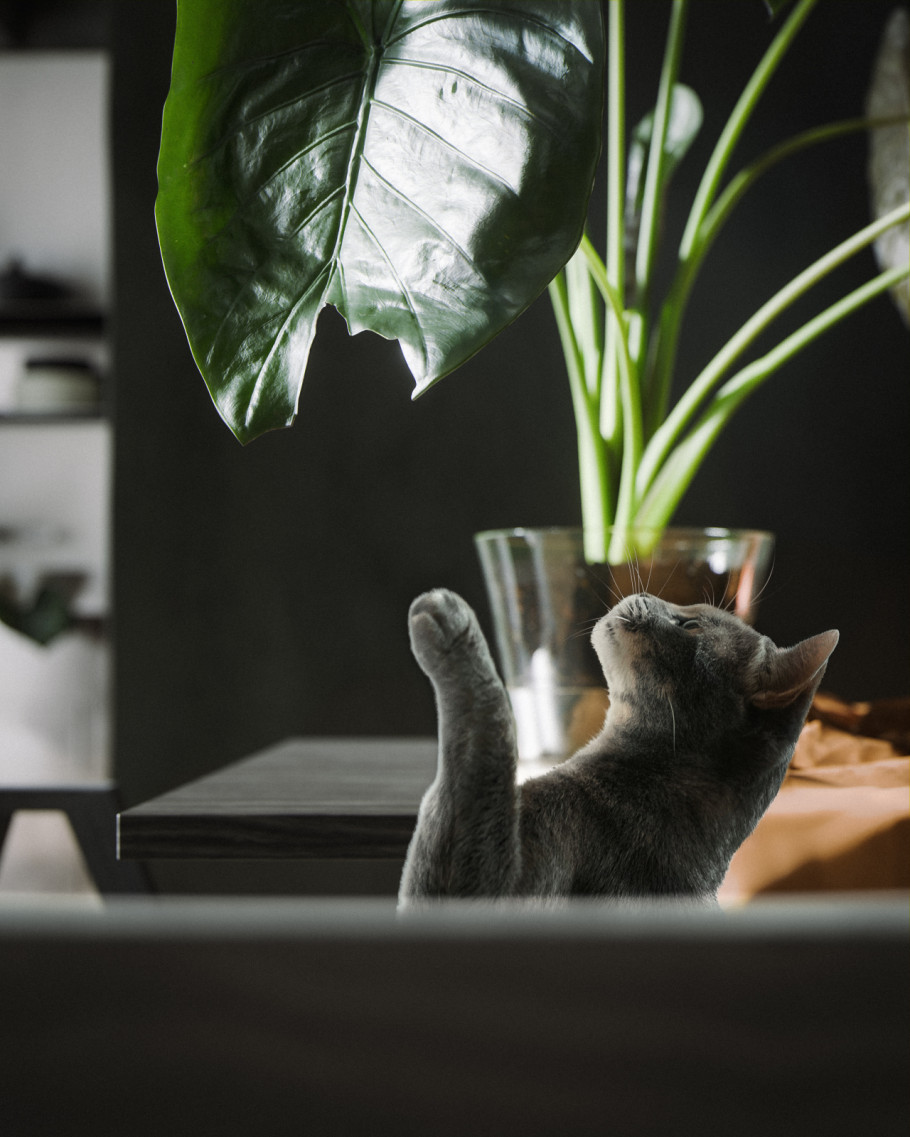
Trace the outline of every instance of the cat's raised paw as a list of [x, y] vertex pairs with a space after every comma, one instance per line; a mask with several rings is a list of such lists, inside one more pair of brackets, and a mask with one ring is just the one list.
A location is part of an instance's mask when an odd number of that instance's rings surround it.
[[424, 666], [432, 667], [451, 654], [457, 646], [479, 634], [474, 615], [471, 609], [463, 599], [455, 593], [444, 589], [437, 589], [421, 595], [412, 602], [409, 614], [409, 624], [412, 649], [419, 662]]

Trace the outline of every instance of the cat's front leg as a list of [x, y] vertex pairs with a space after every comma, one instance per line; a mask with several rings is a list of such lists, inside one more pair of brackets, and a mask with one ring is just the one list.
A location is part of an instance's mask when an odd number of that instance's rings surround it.
[[517, 756], [510, 704], [474, 613], [461, 597], [443, 589], [420, 595], [411, 606], [409, 621], [412, 651], [434, 686], [437, 706], [439, 747], [437, 776], [424, 797], [405, 864], [399, 896], [401, 907], [419, 898], [501, 896], [512, 891], [520, 869], [515, 771]]

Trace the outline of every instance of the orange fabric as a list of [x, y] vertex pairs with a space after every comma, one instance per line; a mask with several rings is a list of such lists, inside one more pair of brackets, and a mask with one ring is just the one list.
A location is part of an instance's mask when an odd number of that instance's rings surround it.
[[[820, 695], [802, 732], [782, 790], [749, 838], [735, 855], [719, 895], [722, 903], [735, 903], [760, 894], [794, 891], [910, 890], [910, 763], [906, 731], [910, 700], [891, 701], [886, 705], [841, 703], [826, 695]], [[881, 737], [871, 737], [859, 731], [880, 731]]]

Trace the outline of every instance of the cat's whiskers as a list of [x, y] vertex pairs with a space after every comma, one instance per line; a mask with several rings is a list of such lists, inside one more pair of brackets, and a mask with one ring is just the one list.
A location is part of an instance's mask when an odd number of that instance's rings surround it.
[[675, 713], [672, 700], [669, 694], [666, 695], [671, 717], [672, 729], [672, 749], [674, 757], [676, 756], [676, 722]]
[[609, 588], [611, 603], [610, 607], [614, 606], [620, 602], [624, 597], [619, 588], [612, 585]]
[[596, 617], [584, 622], [575, 630], [571, 633], [568, 638], [572, 639], [585, 637], [589, 637], [594, 628], [599, 621], [600, 617]]
[[648, 579], [645, 583], [643, 591], [650, 592], [651, 581], [654, 569], [654, 562], [652, 558], [648, 565]]
[[601, 594], [601, 589], [605, 584], [609, 590], [609, 585], [604, 581], [593, 570], [591, 566], [585, 566], [585, 574], [592, 591], [598, 600], [603, 603], [603, 597]]
[[659, 599], [663, 599], [663, 594], [666, 589], [672, 582], [675, 574], [682, 562], [681, 558], [676, 561], [671, 570], [667, 574], [659, 591], [655, 594]]
[[[622, 596], [613, 585], [612, 576], [605, 580], [600, 578], [588, 567], [587, 572], [588, 578], [592, 586], [592, 590], [607, 610], [621, 600]], [[611, 602], [610, 604], [606, 602], [596, 586], [601, 586], [605, 587]]]
[[639, 587], [639, 592], [648, 592], [650, 583], [651, 571], [651, 566], [649, 566], [649, 571], [648, 580], [646, 583], [642, 575], [640, 559], [636, 551], [635, 562], [636, 576], [637, 576]]
[[640, 559], [637, 550], [631, 542], [625, 546], [625, 559], [629, 566], [631, 580], [633, 588], [636, 593], [646, 591], [641, 573]]
[[760, 600], [764, 598], [765, 594], [769, 587], [774, 571], [775, 565], [773, 559], [768, 572], [767, 578], [761, 587], [752, 599], [754, 604], [757, 604]]
[[609, 597], [609, 602], [608, 607], [613, 607], [623, 599], [622, 593], [615, 576], [615, 567], [607, 566], [608, 570], [606, 576], [599, 581], [605, 588]]
[[[768, 591], [774, 569], [774, 565], [772, 560], [772, 564], [768, 572], [768, 576], [758, 591], [750, 597], [750, 605], [754, 608], [765, 596]], [[734, 614], [738, 614], [737, 607], [738, 597], [738, 593], [734, 592], [730, 599], [721, 607], [725, 611]]]
[[[646, 590], [643, 583], [637, 551], [632, 543], [630, 542], [623, 545], [623, 561], [628, 567], [633, 593]], [[620, 594], [617, 600], [625, 598], [625, 594]]]

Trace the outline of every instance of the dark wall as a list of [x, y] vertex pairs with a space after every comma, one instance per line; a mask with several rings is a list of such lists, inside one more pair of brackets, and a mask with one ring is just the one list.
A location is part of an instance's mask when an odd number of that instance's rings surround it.
[[[453, 586], [487, 614], [470, 536], [482, 527], [574, 523], [579, 517], [571, 410], [550, 310], [545, 298], [467, 366], [415, 403], [398, 348], [369, 335], [349, 338], [334, 312], [323, 315], [294, 428], [240, 447], [214, 411], [189, 352], [160, 267], [153, 213], [160, 113], [169, 81], [174, 5], [139, 0], [115, 7], [113, 132], [116, 223], [115, 742], [117, 772], [129, 800], [139, 799], [291, 734], [426, 734], [435, 730], [431, 693], [408, 652], [405, 616], [412, 596], [431, 585]], [[828, 687], [851, 699], [906, 693], [910, 491], [907, 463], [907, 332], [888, 302], [882, 300], [812, 348], [766, 385], [734, 422], [694, 485], [678, 517], [684, 524], [768, 527], [778, 533], [778, 560], [759, 626], [782, 643], [836, 625], [844, 634], [828, 675]], [[799, 269], [866, 221], [865, 142], [853, 138], [791, 162], [747, 198], [711, 260], [692, 310], [684, 379], [738, 322]], [[878, 34], [891, 5], [874, 0], [829, 0], [815, 13], [741, 146], [744, 159], [794, 129], [859, 113]], [[763, 6], [695, 3], [684, 75], [709, 104], [702, 157], [770, 33]], [[645, 113], [659, 64], [666, 4], [629, 5], [633, 65], [630, 115]], [[868, 253], [839, 276], [830, 300], [872, 272]], [[680, 169], [676, 191], [684, 204], [692, 197], [694, 163]]]

